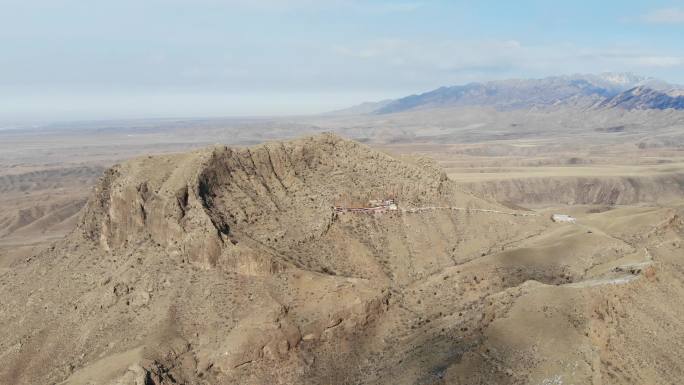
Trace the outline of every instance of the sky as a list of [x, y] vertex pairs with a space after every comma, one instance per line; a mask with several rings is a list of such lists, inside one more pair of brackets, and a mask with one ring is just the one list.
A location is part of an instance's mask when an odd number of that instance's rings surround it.
[[532, 78], [571, 73], [632, 72], [684, 85], [684, 1], [593, 0], [551, 1], [529, 0], [506, 1], [374, 0], [0, 0], [0, 121], [31, 121], [179, 117], [298, 115], [329, 111], [367, 101], [395, 98], [441, 86], [508, 78]]

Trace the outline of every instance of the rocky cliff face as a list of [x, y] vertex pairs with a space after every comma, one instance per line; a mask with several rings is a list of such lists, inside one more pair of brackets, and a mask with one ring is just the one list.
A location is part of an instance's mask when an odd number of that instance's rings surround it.
[[80, 228], [88, 238], [98, 242], [104, 250], [116, 250], [147, 242], [151, 242], [171, 252], [180, 254], [187, 259], [205, 266], [214, 265], [224, 241], [219, 230], [215, 227], [206, 213], [199, 189], [199, 174], [204, 164], [211, 158], [212, 150], [190, 154], [150, 157], [116, 166], [106, 172], [86, 207]]
[[[496, 208], [494, 204], [463, 193], [436, 168], [405, 164], [353, 142], [342, 140], [334, 135], [324, 135], [297, 142], [268, 144], [252, 148], [238, 149], [219, 147], [186, 155], [145, 158], [115, 167], [108, 171], [89, 202], [84, 215], [81, 228], [88, 238], [98, 242], [104, 250], [119, 250], [146, 242], [150, 242], [189, 261], [208, 268], [227, 264], [237, 269], [273, 271], [286, 266], [304, 267], [320, 271], [324, 269], [344, 270], [352, 267], [342, 265], [345, 258], [329, 255], [335, 246], [358, 238], [357, 229], [346, 228], [343, 220], [333, 227], [335, 216], [331, 207], [345, 196], [350, 203], [392, 195], [405, 207], [438, 206], [454, 206], [476, 208]], [[329, 245], [319, 251], [318, 259], [312, 259], [313, 248], [324, 247], [318, 243]], [[431, 214], [449, 222], [441, 213]], [[459, 225], [452, 224], [454, 232]]]

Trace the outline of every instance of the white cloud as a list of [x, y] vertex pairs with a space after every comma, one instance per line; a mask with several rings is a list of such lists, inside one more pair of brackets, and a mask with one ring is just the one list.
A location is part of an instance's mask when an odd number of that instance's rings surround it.
[[423, 6], [423, 3], [415, 2], [388, 2], [377, 4], [368, 4], [361, 2], [357, 2], [355, 7], [359, 9], [365, 9], [374, 12], [384, 13], [399, 12], [412, 12], [417, 10]]
[[636, 69], [643, 68], [671, 68], [684, 66], [684, 57], [654, 54], [644, 50], [636, 49], [628, 50], [630, 49], [615, 49], [593, 50], [589, 52], [583, 51], [580, 57], [589, 61], [592, 61], [598, 64], [608, 64], [618, 66], [624, 66]]
[[660, 24], [684, 24], [684, 9], [678, 8], [664, 8], [651, 11], [643, 16], [643, 20], [649, 23]]
[[340, 55], [355, 59], [366, 61], [375, 61], [390, 68], [402, 67], [408, 69], [428, 71], [456, 71], [481, 67], [503, 67], [513, 65], [517, 58], [524, 56], [525, 48], [516, 40], [493, 40], [466, 42], [452, 41], [433, 42], [429, 41], [416, 41], [396, 39], [382, 39], [355, 46], [334, 46], [334, 52]]
[[413, 1], [395, 1], [389, 0], [382, 2], [373, 2], [361, 0], [155, 0], [159, 2], [169, 2], [193, 4], [199, 3], [204, 4], [238, 7], [244, 9], [272, 12], [278, 12], [296, 10], [313, 10], [315, 11], [329, 9], [349, 9], [360, 12], [382, 13], [411, 12], [415, 11], [422, 7], [424, 3]]
[[[382, 84], [392, 81], [418, 85], [422, 83], [426, 87], [461, 83], [471, 81], [508, 78], [536, 77], [569, 73], [629, 72], [656, 74], [665, 71], [675, 71], [684, 66], [684, 57], [674, 56], [639, 46], [599, 47], [584, 47], [572, 44], [562, 43], [531, 45], [515, 40], [432, 41], [418, 40], [385, 39], [350, 45], [335, 46], [333, 50], [345, 67], [352, 69], [352, 77], [372, 73], [372, 80]], [[381, 73], [372, 69], [382, 68]]]
[[679, 57], [667, 56], [640, 56], [635, 58], [634, 62], [638, 65], [645, 67], [652, 67], [667, 68], [676, 67], [684, 65], [684, 58]]

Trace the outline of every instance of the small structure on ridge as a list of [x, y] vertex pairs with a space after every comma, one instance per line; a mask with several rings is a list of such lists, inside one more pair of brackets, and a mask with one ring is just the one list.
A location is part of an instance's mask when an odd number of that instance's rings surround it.
[[576, 223], [576, 218], [566, 214], [552, 214], [551, 218], [553, 222], [564, 223]]
[[332, 206], [335, 213], [344, 213], [348, 212], [355, 213], [383, 213], [389, 211], [394, 211], [398, 210], [398, 205], [394, 199], [385, 199], [381, 200], [370, 200], [367, 206], [363, 207]]

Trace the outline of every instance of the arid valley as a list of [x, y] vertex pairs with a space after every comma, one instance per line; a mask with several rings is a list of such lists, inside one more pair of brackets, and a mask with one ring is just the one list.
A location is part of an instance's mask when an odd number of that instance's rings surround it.
[[[681, 244], [684, 230], [684, 114], [678, 109], [636, 109], [572, 107], [533, 109], [505, 109], [482, 106], [437, 107], [379, 114], [349, 112], [293, 118], [118, 121], [0, 131], [0, 299], [0, 363], [0, 384], [589, 384], [668, 384], [684, 377], [684, 263]], [[394, 207], [354, 212], [346, 208], [391, 197]], [[552, 221], [553, 214], [565, 214], [573, 221]]]

